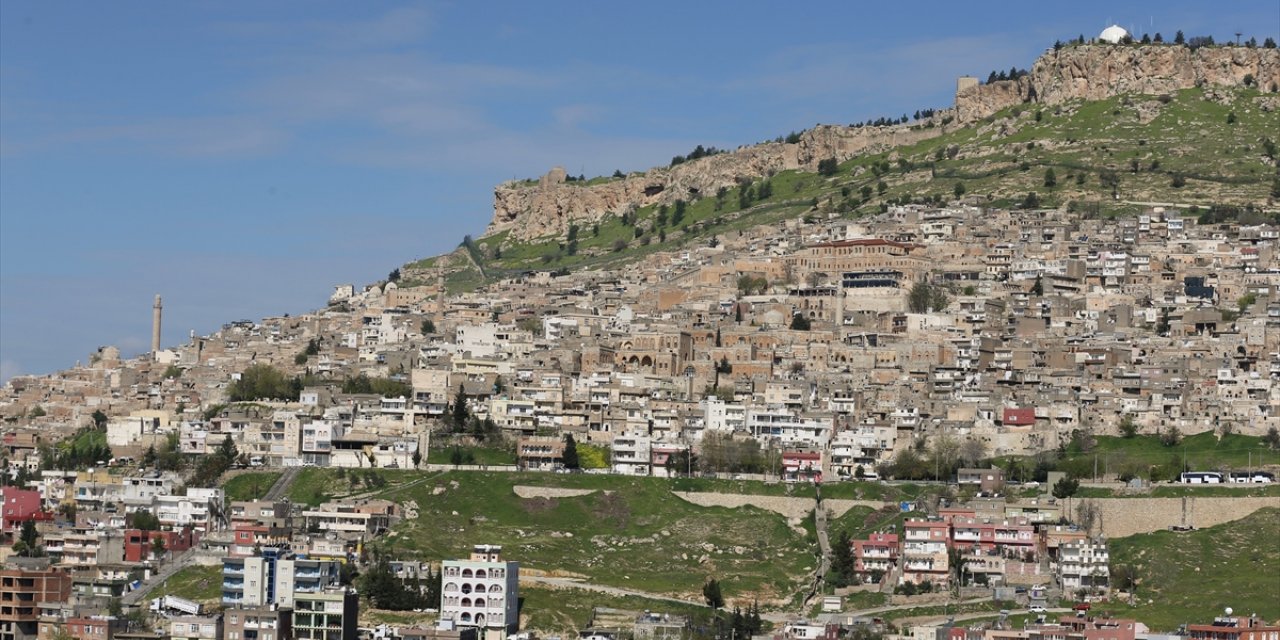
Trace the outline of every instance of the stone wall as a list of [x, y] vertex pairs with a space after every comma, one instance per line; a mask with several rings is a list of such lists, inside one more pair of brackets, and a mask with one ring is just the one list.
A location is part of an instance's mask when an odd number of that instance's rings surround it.
[[[815, 507], [816, 501], [809, 498], [739, 494], [734, 494], [672, 491], [674, 495], [698, 506], [735, 508], [750, 506], [780, 514], [789, 519], [799, 520], [805, 518]], [[873, 509], [880, 509], [887, 504], [881, 501], [853, 500], [824, 500], [825, 507], [837, 518], [856, 506], [867, 506]]]
[[[1187, 524], [1200, 529], [1240, 519], [1260, 509], [1268, 507], [1280, 508], [1280, 497], [1189, 497], [1185, 498], [1116, 498], [1090, 499], [1099, 507], [1102, 531], [1106, 536], [1114, 538], [1167, 529], [1171, 526]], [[1073, 499], [1071, 509], [1075, 509], [1080, 499]]]
[[534, 498], [557, 498], [578, 497], [592, 494], [597, 491], [593, 489], [579, 489], [548, 487], [541, 487], [522, 485], [514, 485], [513, 490], [518, 497], [527, 499]]

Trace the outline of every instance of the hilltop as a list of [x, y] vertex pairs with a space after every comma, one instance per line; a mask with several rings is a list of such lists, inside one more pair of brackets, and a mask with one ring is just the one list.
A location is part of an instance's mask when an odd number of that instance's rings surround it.
[[[953, 108], [929, 112], [913, 122], [882, 126], [824, 125], [782, 138], [628, 175], [575, 181], [557, 167], [540, 179], [504, 183], [495, 189], [493, 220], [479, 240], [466, 243], [449, 270], [451, 283], [466, 288], [516, 271], [616, 264], [665, 248], [675, 248], [728, 231], [792, 217], [856, 217], [877, 213], [894, 203], [962, 199], [991, 207], [1026, 203], [1044, 207], [1068, 206], [1094, 215], [1133, 211], [1132, 202], [1166, 202], [1205, 206], [1256, 207], [1274, 203], [1277, 186], [1274, 132], [1280, 130], [1280, 50], [1264, 48], [1089, 44], [1050, 49], [1018, 78], [984, 83], [961, 81]], [[406, 264], [406, 275], [424, 279], [436, 264], [430, 260]]]

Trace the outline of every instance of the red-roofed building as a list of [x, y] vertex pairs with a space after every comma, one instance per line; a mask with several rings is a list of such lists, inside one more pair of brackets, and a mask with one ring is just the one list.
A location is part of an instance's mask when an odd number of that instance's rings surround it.
[[818, 483], [822, 482], [822, 453], [817, 451], [784, 451], [782, 455], [782, 467], [784, 480], [788, 482], [807, 481]]
[[1017, 427], [1025, 427], [1034, 426], [1036, 419], [1034, 408], [1004, 408], [1002, 415], [1002, 425], [1008, 427], [1012, 426]]
[[856, 540], [852, 542], [855, 562], [855, 571], [861, 574], [877, 571], [888, 573], [893, 565], [897, 562], [899, 554], [899, 538], [897, 534], [887, 533], [872, 533], [867, 540]]
[[21, 489], [16, 487], [3, 487], [0, 491], [0, 498], [3, 502], [3, 510], [0, 521], [0, 527], [5, 532], [13, 532], [28, 520], [52, 519], [43, 513], [41, 496], [38, 491]]
[[1191, 640], [1273, 640], [1280, 636], [1280, 626], [1268, 623], [1256, 617], [1234, 617], [1229, 614], [1215, 618], [1212, 624], [1191, 624], [1187, 626], [1188, 635]]

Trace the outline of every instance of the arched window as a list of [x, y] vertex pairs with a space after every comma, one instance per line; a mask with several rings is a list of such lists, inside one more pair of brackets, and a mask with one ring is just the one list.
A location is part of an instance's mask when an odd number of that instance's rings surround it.
[[465, 612], [460, 615], [461, 622], [467, 623], [471, 622], [471, 614], [466, 612]]
[[476, 578], [480, 578], [482, 579], [487, 577], [487, 572], [483, 569], [479, 569], [475, 572], [475, 576]]
[[487, 601], [483, 598], [477, 598], [474, 602], [474, 606], [478, 608], [483, 608], [487, 606]]
[[490, 586], [489, 593], [502, 593], [503, 589], [501, 585], [495, 584]]
[[470, 598], [465, 597], [461, 599], [460, 606], [464, 607], [468, 607], [472, 606], [472, 602]]
[[468, 594], [472, 592], [472, 587], [470, 583], [463, 583], [461, 586], [461, 593]]
[[466, 578], [470, 578], [473, 577], [472, 569], [466, 568], [462, 570], [462, 577]]
[[444, 593], [453, 593], [459, 590], [458, 584], [455, 582], [449, 582], [444, 585]]

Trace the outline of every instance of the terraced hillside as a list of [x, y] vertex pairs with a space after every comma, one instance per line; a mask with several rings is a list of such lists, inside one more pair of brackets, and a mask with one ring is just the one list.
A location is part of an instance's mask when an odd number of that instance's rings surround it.
[[[452, 291], [468, 289], [523, 271], [615, 267], [660, 251], [712, 242], [743, 229], [787, 219], [816, 221], [871, 216], [897, 203], [963, 200], [992, 207], [1066, 207], [1088, 216], [1116, 216], [1140, 211], [1149, 202], [1175, 203], [1218, 218], [1260, 219], [1273, 216], [1280, 194], [1276, 142], [1280, 128], [1280, 95], [1245, 86], [1196, 88], [1158, 96], [1126, 95], [1095, 101], [1070, 101], [1052, 106], [1020, 105], [1005, 109], [965, 127], [906, 146], [879, 153], [854, 157], [822, 173], [788, 170], [674, 204], [647, 206], [621, 216], [610, 215], [589, 226], [570, 226], [566, 235], [517, 242], [506, 231], [465, 243], [449, 258], [448, 282]], [[426, 259], [402, 267], [407, 277], [430, 278], [436, 259]]]

